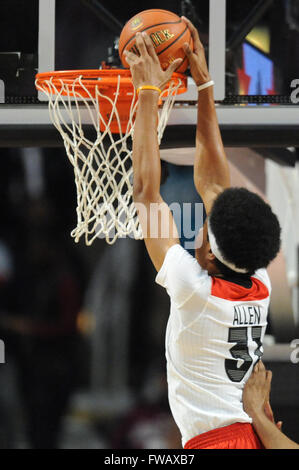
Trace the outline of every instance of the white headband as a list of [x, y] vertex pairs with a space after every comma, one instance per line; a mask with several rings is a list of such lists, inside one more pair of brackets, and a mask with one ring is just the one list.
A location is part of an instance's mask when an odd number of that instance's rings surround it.
[[232, 270], [238, 273], [242, 273], [243, 274], [248, 273], [248, 270], [239, 268], [231, 262], [227, 261], [221, 252], [218, 245], [215, 237], [211, 229], [211, 227], [209, 221], [208, 222], [208, 229], [209, 241], [212, 253], [213, 253], [216, 258], [226, 266]]

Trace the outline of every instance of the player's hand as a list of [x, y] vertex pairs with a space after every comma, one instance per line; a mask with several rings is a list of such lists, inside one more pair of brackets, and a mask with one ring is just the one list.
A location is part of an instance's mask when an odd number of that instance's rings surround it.
[[284, 424], [280, 421], [276, 423], [275, 422], [273, 411], [269, 401], [266, 401], [265, 405], [264, 406], [264, 412], [267, 417], [272, 423], [276, 424], [277, 427], [281, 432], [282, 428], [282, 424]]
[[145, 33], [136, 33], [136, 44], [140, 54], [139, 56], [129, 51], [125, 52], [127, 61], [131, 70], [132, 78], [135, 89], [145, 85], [155, 86], [163, 90], [168, 82], [170, 81], [172, 75], [182, 62], [182, 59], [177, 59], [173, 61], [166, 71], [162, 70], [159, 60], [151, 40], [149, 36]]
[[[265, 414], [270, 421], [275, 424], [273, 412], [270, 403], [270, 393], [271, 389], [272, 373], [270, 370], [266, 370], [262, 361], [259, 361], [255, 367], [243, 390], [243, 407], [247, 414], [252, 418], [262, 413]], [[280, 420], [276, 425], [280, 431], [282, 427], [282, 423]]]
[[[272, 376], [272, 372], [266, 370], [262, 361], [260, 360], [256, 365], [244, 388], [243, 395], [243, 406], [246, 413], [253, 418], [258, 414], [264, 413], [269, 420], [275, 424], [273, 412], [270, 403], [270, 396]], [[282, 426], [282, 422], [279, 422], [275, 425], [281, 430]]]
[[272, 371], [266, 371], [264, 364], [260, 360], [254, 368], [252, 373], [250, 377], [245, 385], [243, 392], [243, 404], [245, 412], [251, 416], [256, 413], [264, 412], [265, 405], [269, 400], [271, 385], [272, 375]]
[[200, 40], [198, 32], [194, 25], [186, 17], [182, 16], [181, 18], [186, 24], [190, 30], [194, 45], [194, 49], [193, 52], [188, 43], [186, 43], [183, 46], [184, 51], [189, 61], [190, 68], [191, 74], [197, 86], [199, 86], [211, 80], [206, 60], [204, 48]]

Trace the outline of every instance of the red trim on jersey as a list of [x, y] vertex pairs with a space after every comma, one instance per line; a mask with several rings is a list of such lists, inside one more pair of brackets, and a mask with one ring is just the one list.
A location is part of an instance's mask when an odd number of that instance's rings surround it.
[[242, 286], [225, 280], [217, 277], [212, 277], [212, 285], [211, 294], [216, 297], [231, 301], [255, 301], [264, 299], [269, 296], [269, 292], [266, 286], [259, 280], [257, 278], [251, 277], [252, 287], [248, 289]]

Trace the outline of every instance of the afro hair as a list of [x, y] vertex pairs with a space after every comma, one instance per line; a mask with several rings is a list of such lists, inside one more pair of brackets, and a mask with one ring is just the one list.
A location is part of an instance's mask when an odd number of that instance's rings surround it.
[[280, 248], [280, 241], [281, 229], [277, 217], [272, 211], [271, 207], [260, 197], [244, 188], [231, 188], [226, 190], [218, 196], [213, 205], [209, 219], [211, 229], [217, 241], [220, 250], [226, 260], [233, 263], [239, 268], [247, 269], [249, 273], [254, 273], [257, 269], [266, 268], [279, 252]]

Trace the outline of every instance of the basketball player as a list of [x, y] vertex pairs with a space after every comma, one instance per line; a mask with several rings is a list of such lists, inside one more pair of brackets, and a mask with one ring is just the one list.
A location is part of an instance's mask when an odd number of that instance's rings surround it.
[[183, 18], [191, 31], [194, 42], [194, 52], [185, 44], [185, 49], [193, 79], [198, 87], [198, 118], [194, 172], [194, 183], [206, 209], [207, 219], [204, 225], [202, 246], [196, 250], [196, 258], [192, 257], [181, 245], [171, 211], [160, 195], [161, 166], [157, 134], [158, 95], [182, 60], [175, 60], [166, 71], [162, 70], [152, 43], [146, 33], [138, 33], [137, 40], [140, 57], [129, 51], [126, 56], [131, 69], [133, 82], [139, 94], [133, 145], [134, 197], [148, 253], [158, 273], [156, 282], [167, 290], [171, 301], [171, 310], [166, 333], [167, 372], [170, 408], [182, 435], [182, 446], [187, 449], [263, 448], [251, 424], [252, 420], [244, 410], [242, 403], [242, 390], [254, 366], [262, 355], [262, 342], [266, 327], [271, 285], [265, 269], [278, 253], [280, 245], [280, 229], [278, 221], [268, 205], [256, 195], [244, 189], [230, 188], [230, 176], [216, 115], [213, 93], [213, 83], [209, 74], [203, 47], [196, 29], [187, 19]]
[[281, 432], [282, 423], [280, 422], [275, 425], [269, 401], [270, 390], [271, 386], [272, 375], [271, 371], [267, 371], [262, 361], [259, 361], [249, 379], [246, 383], [243, 393], [243, 405], [246, 412], [252, 419], [252, 423], [262, 442], [266, 449], [299, 449], [299, 445], [294, 442]]

